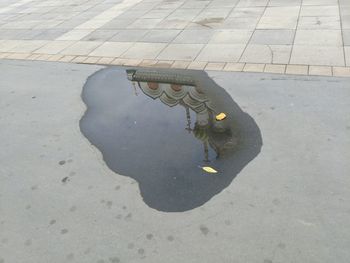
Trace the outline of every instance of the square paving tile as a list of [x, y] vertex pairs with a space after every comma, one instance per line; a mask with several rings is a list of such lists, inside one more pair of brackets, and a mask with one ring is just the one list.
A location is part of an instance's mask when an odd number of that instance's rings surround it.
[[81, 19], [74, 18], [67, 20], [64, 22], [58, 25], [60, 26], [56, 28], [65, 29], [72, 30], [72, 28], [76, 28], [74, 27], [78, 26], [86, 21], [86, 19]]
[[49, 30], [45, 30], [41, 33], [35, 36], [33, 39], [40, 40], [54, 40], [58, 38], [67, 32], [68, 32], [68, 29], [47, 29]]
[[196, 16], [195, 20], [209, 19], [212, 18], [222, 18], [222, 19], [226, 18], [229, 14], [231, 10], [232, 9], [226, 8], [205, 8]]
[[246, 63], [243, 69], [243, 71], [248, 72], [263, 72], [265, 68], [265, 64], [250, 63]]
[[265, 9], [264, 7], [248, 7], [246, 8], [234, 8], [232, 12], [230, 13], [229, 18], [244, 18], [249, 17], [258, 18], [264, 13]]
[[214, 30], [209, 29], [207, 30], [183, 30], [173, 41], [173, 43], [177, 43], [196, 44], [207, 44], [211, 38], [214, 33]]
[[270, 0], [268, 4], [270, 6], [300, 6], [302, 2], [302, 0]]
[[124, 29], [131, 24], [137, 19], [135, 18], [123, 19], [117, 18], [115, 19], [114, 19], [102, 26], [100, 29]]
[[246, 29], [251, 30], [255, 29], [259, 21], [259, 18], [255, 17], [239, 17], [237, 18], [229, 18], [223, 21], [219, 28], [222, 29]]
[[155, 30], [151, 30], [146, 33], [140, 40], [140, 41], [145, 42], [165, 43], [168, 43], [174, 40], [177, 35], [181, 32], [181, 30], [167, 29], [169, 30], [156, 29]]
[[221, 28], [225, 20], [221, 16], [219, 19], [219, 17], [217, 18], [200, 18], [196, 19], [191, 22], [187, 24], [186, 29], [191, 30], [208, 30], [212, 29], [212, 30]]
[[31, 54], [25, 53], [9, 53], [6, 57], [6, 59], [27, 59], [30, 55]]
[[167, 17], [172, 11], [172, 10], [161, 9], [163, 10], [155, 9], [153, 9], [155, 10], [151, 10], [145, 14], [140, 18], [145, 19], [153, 18], [158, 19], [163, 19]]
[[343, 33], [343, 37], [344, 45], [346, 46], [350, 46], [350, 30], [343, 30], [342, 35]]
[[314, 17], [325, 16], [339, 16], [339, 7], [338, 5], [328, 6], [306, 6], [304, 5], [301, 7], [300, 16], [310, 16]]
[[247, 44], [253, 32], [252, 30], [242, 30], [236, 29], [238, 30], [216, 30], [209, 42], [211, 44]]
[[210, 2], [211, 1], [206, 1], [198, 0], [194, 1], [192, 0], [190, 1], [186, 1], [182, 6], [181, 4], [181, 8], [205, 8]]
[[257, 29], [296, 29], [298, 18], [296, 17], [288, 17], [290, 16], [284, 17], [273, 17], [263, 16], [259, 22], [258, 26], [257, 24]]
[[75, 41], [51, 41], [42, 47], [38, 49], [35, 51], [36, 53], [49, 54], [57, 54], [66, 48], [75, 43]]
[[207, 62], [197, 61], [193, 61], [188, 65], [188, 69], [200, 70], [204, 70], [204, 69], [207, 64]]
[[163, 1], [165, 2], [160, 2], [158, 6], [157, 4], [157, 9], [169, 9], [174, 10], [180, 7], [184, 2], [185, 1]]
[[[18, 39], [16, 36], [23, 32], [24, 31], [28, 31], [24, 29], [22, 30], [6, 29], [0, 29], [0, 39], [5, 40], [14, 40]], [[19, 38], [20, 39], [20, 36]]]
[[335, 76], [346, 77], [350, 77], [350, 67], [333, 67], [333, 75]]
[[160, 68], [171, 68], [174, 62], [173, 60], [160, 60], [156, 63], [155, 67]]
[[[26, 58], [26, 59], [33, 60], [38, 60], [39, 57], [40, 59], [41, 54], [33, 54]], [[70, 56], [73, 58], [74, 58], [74, 56]], [[61, 60], [63, 58], [60, 58], [60, 62]], [[11, 54], [10, 52], [9, 54]]]
[[[147, 63], [143, 63], [148, 60], [136, 59], [129, 59], [121, 58], [117, 58], [110, 63], [110, 64], [115, 65], [119, 65], [136, 66], [146, 66]], [[152, 61], [155, 62], [151, 65], [155, 65], [156, 63], [156, 61]]]
[[339, 30], [341, 29], [340, 22], [340, 17], [338, 16], [329, 16], [331, 17], [325, 16], [327, 17], [300, 17], [298, 25], [298, 29], [332, 29]]
[[38, 21], [12, 21], [7, 23], [2, 26], [3, 29], [32, 29], [40, 23], [42, 22]]
[[62, 55], [50, 55], [50, 58], [49, 56], [48, 61], [58, 61], [64, 56]]
[[108, 41], [121, 42], [133, 42], [138, 41], [142, 38], [144, 37], [144, 36], [147, 32], [147, 30], [141, 29], [128, 29], [124, 30], [119, 30], [119, 32]]
[[296, 45], [305, 45], [330, 46], [342, 46], [342, 35], [341, 30], [297, 30], [294, 43]]
[[120, 15], [119, 14], [118, 19], [128, 19], [132, 18], [137, 19], [146, 14], [149, 10], [130, 10], [126, 11]]
[[46, 29], [55, 28], [53, 27], [57, 26], [63, 22], [62, 20], [50, 20], [46, 21], [42, 23], [41, 23], [34, 27], [34, 29]]
[[158, 56], [157, 58], [163, 60], [179, 60], [190, 61], [194, 60], [204, 45], [202, 44], [169, 44]]
[[94, 31], [93, 29], [74, 29], [70, 31], [69, 31], [66, 33], [57, 38], [57, 40], [80, 40]]
[[85, 29], [88, 30], [94, 30], [98, 29], [110, 21], [111, 20], [107, 18], [103, 18], [95, 19], [97, 18], [92, 18], [92, 19], [85, 22], [86, 23], [81, 24], [74, 29], [79, 30]]
[[346, 14], [346, 15], [342, 13], [342, 29], [350, 29], [350, 7], [349, 9], [349, 14]]
[[235, 7], [239, 1], [240, 0], [212, 0], [208, 6], [206, 7], [211, 8], [220, 8], [224, 7], [231, 8]]
[[245, 65], [245, 63], [226, 63], [226, 64], [223, 70], [226, 71], [235, 71], [239, 72], [242, 71]]
[[349, 7], [350, 5], [350, 3], [346, 0], [339, 0], [338, 3], [339, 3], [341, 7]]
[[[140, 61], [139, 66], [144, 67], [154, 67], [158, 62], [158, 60], [146, 59], [142, 60], [141, 59], [141, 63]], [[117, 59], [114, 61], [112, 62], [114, 63], [119, 60], [126, 60], [124, 59]], [[121, 62], [117, 63], [120, 64], [120, 63]]]
[[209, 44], [205, 46], [196, 59], [196, 60], [200, 61], [221, 62], [238, 62], [239, 59], [245, 47], [245, 45], [241, 44]]
[[88, 55], [94, 56], [109, 57], [119, 57], [130, 48], [133, 44], [132, 42], [106, 42], [104, 43]]
[[264, 13], [264, 16], [269, 17], [298, 17], [300, 8], [300, 6], [289, 6], [285, 7], [267, 7]]
[[206, 65], [205, 70], [217, 70], [219, 71], [223, 69], [226, 63], [222, 62], [210, 62]]
[[332, 76], [332, 67], [328, 66], [309, 66], [309, 75], [317, 75], [328, 76]]
[[155, 28], [164, 29], [184, 29], [189, 23], [189, 21], [188, 20], [176, 19], [165, 19], [158, 23]]
[[40, 29], [41, 30], [37, 29], [28, 30], [24, 29], [26, 30], [15, 30], [13, 31], [18, 31], [18, 34], [17, 34], [11, 38], [7, 38], [10, 39], [27, 40], [40, 40], [36, 38], [36, 37], [43, 33], [46, 30]]
[[102, 44], [102, 42], [83, 41], [79, 41], [61, 51], [60, 54], [67, 55], [87, 55], [96, 48]]
[[316, 6], [329, 5], [336, 5], [338, 4], [338, 0], [303, 0], [303, 5], [312, 5]]
[[344, 47], [345, 53], [346, 66], [350, 67], [350, 47]]
[[257, 44], [288, 45], [293, 44], [295, 30], [284, 29], [276, 30], [272, 30], [274, 29], [270, 30], [255, 30], [250, 42], [252, 44]]
[[292, 46], [290, 45], [251, 45], [251, 44], [247, 46], [241, 59], [240, 62], [259, 63], [269, 63], [286, 64], [289, 62]]
[[285, 73], [285, 71], [286, 65], [272, 64], [267, 64], [264, 69], [264, 72], [273, 73], [277, 73], [281, 74]]
[[132, 7], [130, 10], [151, 10], [156, 7], [158, 3], [157, 2], [153, 2], [141, 1], [141, 2]]
[[263, 7], [267, 6], [267, 5], [269, 1], [270, 0], [241, 0], [237, 3], [236, 7]]
[[172, 65], [171, 67], [173, 68], [186, 69], [190, 63], [189, 61], [175, 61]]
[[303, 75], [307, 75], [308, 73], [308, 66], [300, 65], [287, 65], [286, 70], [286, 74]]
[[101, 64], [109, 64], [116, 58], [112, 57], [101, 57], [103, 58], [99, 59], [98, 63]]
[[101, 29], [97, 29], [82, 39], [85, 41], [107, 41], [117, 34], [120, 31], [114, 30], [109, 30]]
[[134, 29], [152, 29], [163, 19], [137, 19], [137, 20], [128, 26], [127, 27], [127, 28]]
[[80, 63], [84, 62], [87, 58], [87, 56], [77, 56], [71, 61], [75, 63]]
[[136, 43], [125, 53], [120, 57], [127, 58], [148, 59], [155, 59], [158, 55], [166, 46], [166, 44], [162, 43]]
[[85, 63], [92, 64], [96, 64], [100, 59], [100, 57], [89, 57], [83, 62]]
[[201, 9], [177, 9], [168, 16], [167, 19], [175, 19], [191, 21], [193, 19], [203, 10]]
[[28, 53], [32, 52], [38, 49], [48, 43], [48, 41], [38, 40], [25, 40], [23, 41], [22, 41], [17, 45], [9, 50], [9, 52]]
[[334, 66], [345, 66], [343, 47], [321, 46], [312, 46], [298, 45], [294, 45], [291, 57], [291, 64], [317, 65]]

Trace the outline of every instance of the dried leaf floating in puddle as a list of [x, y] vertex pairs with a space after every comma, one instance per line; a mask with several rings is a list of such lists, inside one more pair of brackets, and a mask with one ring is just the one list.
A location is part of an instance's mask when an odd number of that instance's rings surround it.
[[201, 168], [203, 169], [203, 170], [209, 173], [218, 173], [218, 171], [214, 169], [213, 168], [208, 166], [205, 166]]
[[226, 118], [226, 114], [224, 113], [219, 113], [221, 114], [216, 115], [216, 120], [219, 121], [224, 120]]

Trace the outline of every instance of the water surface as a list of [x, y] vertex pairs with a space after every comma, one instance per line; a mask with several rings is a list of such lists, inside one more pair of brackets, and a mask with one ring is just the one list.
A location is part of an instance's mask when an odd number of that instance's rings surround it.
[[[149, 206], [160, 211], [177, 212], [189, 210], [202, 205], [229, 185], [237, 174], [252, 160], [259, 154], [262, 144], [262, 138], [258, 127], [253, 119], [247, 113], [243, 112], [226, 91], [220, 87], [203, 71], [147, 69], [138, 68], [126, 70], [118, 67], [104, 69], [89, 77], [83, 89], [82, 97], [88, 109], [80, 122], [81, 131], [101, 152], [108, 167], [120, 175], [129, 176], [138, 182], [143, 200]], [[228, 116], [223, 120], [217, 121], [215, 116], [223, 111]], [[213, 168], [219, 172], [214, 174], [203, 171], [205, 165]]]

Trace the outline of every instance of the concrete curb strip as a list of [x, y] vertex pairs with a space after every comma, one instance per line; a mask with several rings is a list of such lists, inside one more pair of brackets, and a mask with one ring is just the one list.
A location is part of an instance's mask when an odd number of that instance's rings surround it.
[[43, 61], [68, 62], [86, 64], [118, 65], [123, 66], [140, 66], [147, 67], [170, 68], [187, 69], [206, 70], [221, 71], [244, 72], [259, 72], [280, 74], [297, 75], [322, 76], [350, 77], [350, 67], [329, 66], [309, 65], [276, 64], [260, 63], [238, 63], [226, 62], [204, 61], [195, 61], [191, 62], [187, 61], [175, 60], [139, 59], [116, 58], [110, 57], [86, 56], [60, 55], [21, 53], [10, 53], [0, 53], [0, 59], [34, 60]]

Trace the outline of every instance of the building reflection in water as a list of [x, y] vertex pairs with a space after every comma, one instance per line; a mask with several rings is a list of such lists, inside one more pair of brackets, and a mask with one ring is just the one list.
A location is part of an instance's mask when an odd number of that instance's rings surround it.
[[[232, 180], [259, 154], [262, 146], [262, 139], [260, 130], [253, 118], [239, 107], [228, 92], [219, 85], [204, 71], [140, 68], [126, 69], [115, 66], [101, 70], [89, 77], [83, 89], [82, 98], [87, 107], [86, 111], [80, 122], [81, 131], [96, 148], [100, 150], [107, 166], [118, 175], [130, 177], [138, 183], [140, 194], [144, 202], [151, 208], [165, 212], [181, 212], [196, 208], [204, 204], [231, 184]], [[232, 83], [231, 94], [235, 94], [234, 87], [240, 83], [231, 82], [230, 74], [225, 81]], [[203, 166], [209, 166], [219, 172], [213, 174], [209, 173]], [[217, 122], [216, 115], [225, 112], [226, 118]], [[218, 197], [215, 202], [220, 202]]]
[[[138, 88], [147, 96], [155, 100], [159, 100], [164, 104], [170, 107], [181, 105], [185, 110], [184, 118], [188, 121], [185, 130], [194, 135], [194, 137], [202, 142], [203, 146], [204, 163], [210, 163], [209, 150], [210, 146], [216, 153], [215, 159], [219, 157], [226, 152], [234, 149], [238, 142], [238, 138], [234, 136], [228, 123], [229, 119], [218, 121], [215, 117], [219, 113], [216, 106], [209, 97], [206, 96], [191, 78], [186, 77], [174, 74], [162, 74], [152, 71], [131, 69], [127, 71], [128, 80], [132, 81], [136, 96], [139, 94], [137, 90]], [[190, 110], [195, 113], [195, 120], [191, 120]]]

